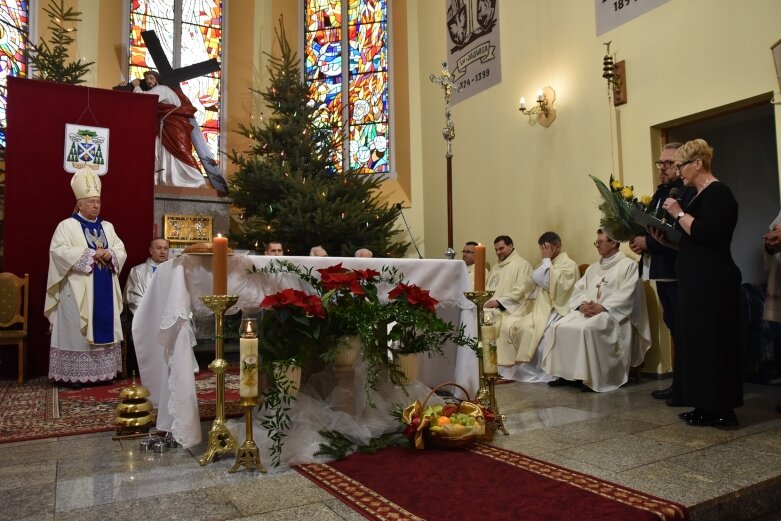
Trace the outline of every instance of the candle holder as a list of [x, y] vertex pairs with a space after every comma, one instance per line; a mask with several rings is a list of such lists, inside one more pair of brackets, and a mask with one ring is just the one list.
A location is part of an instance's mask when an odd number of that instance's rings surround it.
[[479, 374], [480, 386], [478, 392], [477, 399], [481, 406], [488, 408], [494, 413], [496, 426], [500, 430], [507, 436], [508, 432], [504, 426], [505, 416], [499, 412], [495, 394], [495, 384], [499, 377], [498, 372], [485, 372], [485, 368], [483, 360], [483, 350], [491, 348], [488, 342], [484, 346], [483, 342], [482, 327], [486, 325], [484, 314], [484, 304], [493, 297], [494, 291], [473, 291], [464, 293], [465, 296], [477, 306], [477, 331], [478, 345], [482, 354], [478, 358]]
[[256, 395], [255, 397], [241, 397], [239, 404], [244, 410], [244, 416], [246, 432], [245, 440], [241, 447], [236, 451], [236, 461], [228, 473], [235, 473], [243, 466], [249, 470], [254, 469], [262, 473], [267, 472], [260, 460], [258, 446], [254, 443], [252, 417], [251, 410], [260, 404], [259, 399]]
[[225, 401], [225, 374], [228, 364], [224, 358], [224, 312], [238, 301], [238, 295], [204, 295], [199, 298], [206, 306], [214, 312], [215, 322], [215, 358], [209, 366], [216, 374], [216, 400], [215, 417], [208, 435], [207, 452], [198, 460], [200, 465], [205, 465], [218, 455], [236, 453], [237, 443], [233, 435], [226, 426], [224, 409]]

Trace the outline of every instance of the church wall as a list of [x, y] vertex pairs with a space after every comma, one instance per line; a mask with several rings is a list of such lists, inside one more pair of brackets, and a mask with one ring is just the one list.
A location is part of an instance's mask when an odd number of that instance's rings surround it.
[[[502, 83], [454, 106], [456, 133], [454, 144], [454, 240], [457, 251], [466, 239], [491, 243], [496, 234], [511, 234], [520, 253], [534, 263], [539, 257], [535, 239], [548, 228], [560, 232], [571, 255], [578, 263], [595, 261], [594, 232], [598, 225], [598, 195], [588, 173], [607, 179], [612, 172], [640, 194], [652, 193], [656, 180], [651, 126], [779, 89], [769, 48], [781, 35], [776, 22], [781, 16], [781, 4], [772, 0], [751, 0], [732, 10], [713, 0], [672, 1], [599, 37], [595, 36], [594, 4], [580, 0], [499, 2], [502, 51]], [[427, 81], [428, 74], [436, 72], [446, 51], [444, 30], [445, 2], [422, 2], [417, 5], [417, 19], [430, 21], [418, 26], [421, 149], [422, 157], [420, 174], [425, 193], [444, 192], [444, 163], [440, 133], [444, 121], [442, 93]], [[627, 60], [628, 103], [614, 111], [608, 103], [605, 80], [600, 76], [604, 42], [611, 41], [617, 60]], [[549, 84], [556, 90], [558, 118], [548, 129], [530, 125], [517, 109], [519, 96], [533, 99], [536, 89]], [[446, 246], [446, 209], [443, 197], [427, 197], [424, 212], [426, 255], [439, 256]]]
[[[593, 263], [598, 256], [592, 244], [599, 221], [598, 194], [588, 173], [607, 180], [611, 173], [634, 187], [636, 195], [652, 194], [659, 176], [653, 165], [661, 143], [661, 131], [652, 129], [674, 120], [779, 90], [769, 47], [781, 37], [777, 22], [781, 17], [781, 3], [771, 0], [752, 0], [735, 4], [713, 0], [671, 1], [597, 38], [593, 3], [580, 0], [519, 0], [499, 3], [503, 82], [454, 106], [455, 130], [453, 169], [454, 247], [458, 252], [465, 241], [476, 240], [490, 245], [496, 235], [510, 234], [520, 254], [534, 264], [540, 259], [536, 239], [546, 229], [560, 232], [569, 255], [579, 263]], [[444, 27], [446, 2], [419, 2], [417, 12], [417, 38], [420, 113], [411, 126], [420, 128], [420, 169], [412, 172], [426, 195], [422, 214], [426, 257], [440, 257], [446, 246], [445, 166], [440, 132], [444, 123], [442, 93], [426, 80], [446, 54]], [[608, 102], [606, 83], [601, 76], [604, 42], [611, 41], [617, 61], [627, 60], [628, 103], [616, 109]], [[517, 111], [520, 96], [533, 100], [537, 89], [548, 85], [556, 89], [557, 120], [548, 128], [528, 125], [528, 118]], [[669, 336], [662, 325], [647, 357], [644, 371], [663, 373], [670, 371]], [[775, 105], [776, 123], [781, 122], [781, 106]], [[489, 263], [497, 262], [489, 246]], [[776, 132], [776, 141], [781, 149], [781, 133]]]

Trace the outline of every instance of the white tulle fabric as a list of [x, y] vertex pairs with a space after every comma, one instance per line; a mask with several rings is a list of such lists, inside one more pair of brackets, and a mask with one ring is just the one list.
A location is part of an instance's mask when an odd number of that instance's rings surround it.
[[[360, 360], [355, 367], [354, 373], [340, 375], [331, 368], [312, 376], [299, 392], [289, 414], [292, 424], [284, 440], [281, 463], [287, 466], [324, 460], [328, 458], [313, 456], [325, 441], [318, 431], [338, 431], [358, 445], [365, 445], [374, 437], [396, 431], [402, 426], [392, 414], [396, 406], [403, 408], [417, 400], [422, 403], [430, 394], [431, 389], [420, 382], [413, 382], [403, 387], [391, 384], [385, 376], [375, 389], [368, 392], [375, 407], [369, 404], [365, 388], [365, 367]], [[262, 462], [268, 467], [271, 444], [268, 433], [261, 423], [261, 418], [269, 412], [262, 408], [253, 413], [253, 435], [260, 452]], [[239, 420], [228, 420], [227, 425], [240, 444], [244, 442], [246, 429], [243, 418]], [[441, 398], [433, 393], [427, 404], [442, 403]]]
[[[176, 439], [186, 447], [197, 444], [201, 438], [192, 362], [192, 346], [196, 343], [191, 330], [184, 326], [192, 315], [208, 316], [212, 312], [200, 301], [199, 296], [212, 294], [211, 255], [183, 255], [159, 265], [133, 320], [133, 335], [142, 383], [150, 390], [152, 402], [158, 406], [158, 428], [173, 431]], [[267, 266], [272, 260], [283, 259], [314, 270], [341, 263], [345, 268], [382, 270], [383, 266], [396, 267], [405, 281], [430, 290], [432, 296], [441, 301], [436, 310], [439, 316], [456, 324], [464, 324], [468, 335], [474, 336], [476, 332], [475, 306], [462, 294], [470, 288], [465, 264], [458, 260], [315, 257], [279, 257], [234, 255], [228, 258], [228, 293], [238, 295], [238, 303], [225, 313], [233, 314], [241, 310], [251, 315], [259, 312], [259, 304], [264, 297], [287, 288], [309, 290], [297, 275], [257, 273], [253, 271]], [[429, 387], [453, 380], [474, 395], [478, 387], [477, 358], [470, 349], [450, 344], [444, 347], [445, 357], [420, 357], [418, 381]], [[297, 407], [305, 407], [308, 402], [305, 397]], [[389, 288], [379, 288], [384, 296]]]

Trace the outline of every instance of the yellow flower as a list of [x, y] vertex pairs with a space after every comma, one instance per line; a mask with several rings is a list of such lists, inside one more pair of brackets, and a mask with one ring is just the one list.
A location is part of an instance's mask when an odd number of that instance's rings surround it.
[[631, 200], [633, 197], [633, 190], [631, 186], [627, 186], [622, 189], [621, 194], [623, 198], [627, 200]]
[[650, 205], [652, 198], [650, 195], [642, 195], [640, 199], [641, 204], [646, 207]]
[[624, 187], [623, 186], [620, 180], [615, 180], [611, 182], [611, 187], [614, 191], [618, 191], [622, 189]]

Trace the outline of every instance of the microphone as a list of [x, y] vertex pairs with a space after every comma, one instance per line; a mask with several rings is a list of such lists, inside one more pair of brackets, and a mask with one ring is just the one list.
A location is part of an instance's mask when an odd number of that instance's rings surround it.
[[[668, 197], [675, 199], [680, 203], [679, 194], [680, 196], [680, 189], [677, 187], [672, 187], [668, 193]], [[665, 215], [663, 219], [662, 220], [663, 223], [667, 224], [667, 215], [669, 215], [669, 213], [665, 211]]]
[[397, 202], [394, 206], [395, 209], [398, 210], [402, 218], [409, 237], [418, 255], [419, 260], [423, 258], [417, 245], [413, 235], [410, 227], [403, 213], [402, 208], [402, 204]]

